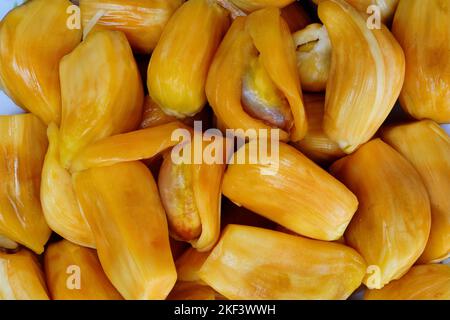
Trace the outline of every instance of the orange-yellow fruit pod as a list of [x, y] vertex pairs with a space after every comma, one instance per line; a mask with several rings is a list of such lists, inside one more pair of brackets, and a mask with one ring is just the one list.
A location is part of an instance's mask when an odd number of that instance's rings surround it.
[[[387, 23], [391, 21], [395, 13], [399, 0], [344, 0], [350, 4], [363, 14], [367, 14], [372, 15], [378, 19], [379, 17], [383, 23]], [[326, 0], [312, 0], [317, 4], [320, 2]]]
[[324, 130], [331, 140], [336, 141], [343, 151], [347, 153], [352, 153], [362, 144], [370, 140], [385, 120], [392, 109], [400, 93], [404, 78], [405, 63], [403, 51], [393, 36], [385, 26], [381, 24], [381, 29], [369, 29], [365, 17], [343, 0], [329, 0], [320, 2], [318, 9], [319, 16], [326, 28], [332, 44], [331, 70], [327, 81], [324, 124]]
[[422, 121], [389, 127], [382, 131], [382, 139], [393, 147], [412, 163], [420, 175], [427, 189], [430, 198], [431, 208], [431, 229], [430, 234], [426, 248], [419, 261], [422, 263], [439, 262], [449, 257], [450, 251], [450, 142], [450, 138], [440, 126], [431, 120], [424, 120]]
[[91, 33], [74, 51], [63, 58], [60, 65], [62, 105], [62, 118], [60, 132], [61, 136], [60, 147], [60, 156], [62, 167], [68, 168], [74, 156], [91, 143], [111, 135], [132, 130], [138, 126], [141, 118], [143, 101], [143, 90], [140, 76], [130, 47], [126, 38], [123, 33], [117, 31], [99, 30]]
[[149, 159], [157, 155], [163, 151], [178, 144], [179, 140], [172, 138], [172, 134], [178, 129], [184, 129], [188, 130], [188, 128], [180, 122], [176, 121], [162, 125], [139, 130], [127, 133], [111, 136], [103, 139], [90, 145], [81, 152], [73, 161], [70, 170], [74, 172], [85, 170], [90, 168], [106, 166], [122, 162], [134, 161], [138, 160]]
[[95, 241], [91, 230], [85, 218], [80, 209], [72, 184], [71, 174], [64, 168], [60, 165], [59, 148], [59, 131], [55, 124], [51, 123], [47, 130], [49, 145], [45, 158], [42, 173], [40, 196], [43, 211], [46, 221], [51, 229], [66, 239], [80, 245], [95, 248]]
[[367, 300], [450, 300], [450, 266], [439, 264], [431, 264], [429, 265], [420, 265], [412, 267], [409, 272], [400, 279], [392, 282], [380, 290], [367, 290], [364, 297]]
[[306, 11], [300, 3], [295, 1], [289, 5], [281, 9], [281, 15], [288, 25], [291, 32], [294, 32], [304, 28], [311, 23], [311, 19]]
[[228, 12], [214, 1], [206, 0], [187, 0], [175, 13], [168, 22], [152, 55], [148, 69], [147, 83], [150, 96], [167, 114], [182, 118], [193, 115], [200, 111], [206, 103], [205, 84], [208, 70], [217, 48], [229, 24]]
[[305, 91], [318, 92], [325, 91], [329, 75], [331, 64], [331, 43], [326, 28], [322, 25], [318, 23], [313, 23], [298, 31], [293, 34], [294, 42], [296, 46], [297, 66], [300, 76], [302, 87]]
[[46, 278], [48, 289], [53, 300], [122, 300], [121, 296], [109, 281], [103, 270], [98, 258], [95, 250], [79, 246], [66, 240], [63, 240], [56, 243], [51, 243], [45, 251], [44, 260]]
[[73, 50], [81, 40], [82, 33], [80, 29], [71, 29], [66, 26], [69, 15], [65, 12], [72, 4], [67, 0], [33, 0], [13, 9], [2, 21], [0, 27], [0, 87], [21, 107], [35, 114], [45, 123], [55, 122], [59, 124], [61, 116], [61, 97], [60, 90], [59, 65], [61, 58]]
[[26, 249], [21, 249], [20, 251], [10, 254], [0, 251], [0, 300], [49, 300], [43, 272], [36, 256]]
[[169, 300], [216, 300], [217, 294], [213, 289], [207, 286], [196, 283], [188, 282], [184, 282], [178, 281], [167, 298]]
[[31, 114], [9, 116], [0, 116], [0, 235], [14, 242], [22, 244], [40, 255], [44, 250], [44, 246], [51, 233], [43, 214], [39, 198], [42, 167], [46, 150], [48, 145], [45, 126], [37, 117]]
[[[201, 139], [201, 134], [196, 133], [192, 137], [193, 141], [186, 144], [182, 150], [174, 150], [166, 154], [158, 176], [158, 185], [161, 199], [167, 215], [171, 236], [179, 240], [190, 242], [193, 247], [200, 251], [209, 251], [218, 239], [220, 234], [220, 211], [222, 178], [225, 169], [224, 140], [221, 135], [214, 136], [214, 143], [219, 146], [216, 152], [217, 157], [211, 157], [211, 162], [205, 159], [197, 162], [195, 158], [197, 154], [205, 155], [214, 145], [201, 142], [197, 149], [195, 139]], [[179, 154], [191, 151], [190, 159], [177, 158]]]
[[393, 24], [393, 33], [404, 50], [406, 58], [406, 69], [405, 82], [400, 97], [401, 106], [416, 119], [431, 119], [439, 123], [450, 123], [450, 61], [449, 57], [450, 45], [450, 2], [446, 0], [432, 0], [428, 1], [414, 0], [401, 0], [397, 9]]
[[219, 242], [205, 262], [200, 270], [200, 278], [222, 295], [229, 299], [345, 299], [360, 285], [366, 270], [365, 262], [355, 250], [340, 244], [309, 239], [265, 229], [247, 226], [229, 225], [225, 230]]
[[296, 143], [295, 146], [304, 154], [314, 161], [320, 164], [328, 164], [346, 155], [345, 154], [334, 141], [330, 140], [323, 130], [323, 121], [325, 97], [319, 94], [305, 94], [304, 99], [305, 109], [308, 122], [308, 131], [304, 139]]
[[306, 135], [307, 125], [303, 106], [299, 76], [296, 66], [295, 47], [288, 27], [285, 21], [281, 18], [279, 9], [273, 8], [257, 10], [247, 17], [238, 17], [233, 23], [219, 48], [209, 71], [206, 89], [207, 96], [216, 116], [225, 127], [232, 129], [280, 129], [280, 139], [284, 141], [289, 140], [299, 141]]
[[93, 232], [100, 262], [108, 278], [125, 299], [165, 299], [176, 282], [177, 275], [170, 248], [167, 222], [156, 185], [150, 172], [142, 162], [125, 162], [110, 166], [90, 169], [73, 175], [74, 187], [83, 211]]
[[176, 265], [178, 278], [178, 281], [203, 283], [199, 277], [198, 272], [210, 253], [209, 251], [204, 252], [200, 252], [193, 248], [190, 248], [182, 254], [176, 261]]
[[430, 210], [430, 204], [426, 189], [419, 175], [412, 165], [399, 153], [379, 139], [375, 139], [364, 145], [355, 153], [334, 163], [331, 169], [332, 174], [345, 183], [356, 195], [359, 201], [359, 207], [345, 233], [346, 243], [357, 250], [365, 259], [368, 265], [373, 267], [373, 274], [369, 275], [364, 279], [364, 283], [370, 288], [381, 288], [390, 282], [403, 276], [422, 254], [428, 239], [431, 221]]
[[161, 35], [163, 29], [169, 19], [178, 7], [182, 4], [182, 0], [80, 0], [81, 19], [83, 28], [89, 27], [92, 19], [101, 14], [93, 29], [108, 29], [124, 32], [131, 46], [136, 52], [143, 53], [150, 53], [155, 47]]
[[250, 12], [269, 7], [273, 7], [282, 8], [287, 6], [295, 1], [296, 0], [227, 0], [239, 8], [247, 12]]
[[343, 234], [358, 206], [358, 200], [345, 186], [294, 148], [284, 143], [279, 143], [279, 160], [272, 172], [263, 172], [269, 167], [261, 161], [238, 161], [239, 153], [244, 152], [248, 156], [252, 150], [248, 143], [235, 154], [234, 164], [229, 165], [224, 177], [222, 187], [224, 195], [234, 202], [279, 224], [297, 233], [311, 238], [330, 241], [339, 239]]

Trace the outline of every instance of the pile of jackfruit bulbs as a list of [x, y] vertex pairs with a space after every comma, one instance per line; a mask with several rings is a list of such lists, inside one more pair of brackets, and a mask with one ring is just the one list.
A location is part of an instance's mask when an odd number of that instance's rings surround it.
[[[450, 0], [186, 0], [80, 0], [75, 4], [67, 0], [30, 0], [10, 11], [0, 23], [0, 88], [27, 113], [0, 117], [0, 299], [347, 299], [359, 288], [365, 288], [364, 299], [450, 299], [450, 266], [442, 263], [450, 255], [450, 138], [439, 124], [450, 123]], [[259, 161], [174, 162], [173, 150], [181, 145], [172, 135], [180, 129], [194, 139], [184, 144], [183, 153], [194, 149], [195, 138], [200, 138], [200, 152], [212, 147], [202, 136], [207, 129], [215, 129], [209, 140], [224, 144], [228, 130], [257, 132], [228, 151], [232, 156], [251, 147], [266, 131], [277, 136], [277, 169]], [[392, 116], [399, 104], [405, 112]]]

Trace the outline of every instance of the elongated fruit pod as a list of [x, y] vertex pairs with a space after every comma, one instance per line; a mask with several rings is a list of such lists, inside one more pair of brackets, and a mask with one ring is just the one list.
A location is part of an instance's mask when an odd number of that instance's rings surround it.
[[252, 12], [261, 9], [269, 7], [273, 7], [282, 8], [287, 6], [295, 1], [296, 0], [227, 0], [239, 8], [247, 12]]
[[[244, 151], [246, 156], [254, 152], [248, 143], [235, 154], [234, 164], [229, 165], [224, 177], [222, 187], [224, 195], [237, 204], [245, 207], [297, 233], [311, 238], [330, 241], [339, 239], [343, 234], [358, 206], [358, 200], [345, 186], [294, 148], [281, 142], [278, 151], [279, 159], [272, 172], [263, 172], [270, 167], [262, 162], [262, 156], [260, 151], [260, 161], [255, 162], [239, 160], [240, 153]], [[272, 149], [272, 154], [277, 151]]]
[[400, 279], [392, 282], [380, 290], [367, 290], [364, 296], [365, 300], [450, 300], [450, 266], [439, 264], [432, 264], [430, 265], [420, 265], [412, 267], [409, 272]]
[[328, 164], [346, 155], [345, 154], [334, 141], [330, 140], [323, 130], [323, 120], [325, 99], [324, 95], [316, 94], [304, 94], [304, 102], [306, 114], [308, 122], [308, 131], [304, 139], [294, 144], [300, 151], [314, 161], [320, 164]]
[[217, 294], [212, 288], [208, 286], [190, 282], [186, 282], [178, 281], [171, 292], [166, 300], [216, 300]]
[[20, 251], [10, 254], [0, 251], [0, 300], [49, 300], [49, 298], [42, 270], [36, 256], [26, 249], [21, 249]]
[[159, 198], [157, 187], [149, 170], [140, 162], [125, 162], [106, 167], [90, 169], [73, 175], [74, 187], [83, 211], [93, 232], [100, 262], [106, 274], [114, 286], [125, 299], [164, 299], [168, 295], [175, 283], [177, 277], [169, 242], [168, 227], [163, 207]]
[[[82, 34], [80, 29], [71, 29], [67, 27], [68, 14], [66, 12], [67, 8], [71, 6], [71, 2], [67, 0], [33, 0], [13, 9], [2, 21], [0, 28], [0, 87], [21, 107], [35, 114], [46, 124], [53, 122], [59, 124], [61, 116], [61, 103], [59, 65], [61, 58], [72, 51], [80, 43]], [[45, 38], [45, 45], [42, 44]]]
[[[390, 23], [396, 11], [399, 0], [344, 0], [348, 3], [354, 7], [363, 14], [367, 14], [372, 15], [375, 19], [379, 19], [381, 23]], [[317, 4], [320, 2], [326, 0], [313, 0], [313, 2]]]
[[406, 71], [405, 80], [400, 97], [401, 106], [413, 117], [419, 119], [431, 119], [439, 123], [450, 123], [450, 61], [449, 57], [450, 45], [450, 4], [448, 0], [437, 0], [425, 1], [415, 0], [407, 1], [401, 0], [397, 9], [393, 24], [393, 33], [404, 50], [406, 58]]
[[229, 25], [228, 12], [214, 1], [204, 0], [189, 0], [178, 9], [168, 22], [152, 55], [148, 69], [147, 83], [150, 96], [167, 114], [182, 118], [193, 115], [201, 110], [206, 103], [205, 86], [207, 73], [216, 50]]
[[330, 70], [331, 64], [331, 43], [326, 29], [323, 25], [316, 23], [309, 25], [305, 28], [294, 33], [293, 36], [294, 42], [296, 46], [297, 62], [297, 66], [299, 71], [302, 87], [306, 91], [318, 92], [325, 91]]
[[111, 135], [133, 130], [139, 125], [143, 101], [143, 90], [139, 73], [130, 47], [126, 38], [123, 33], [116, 31], [101, 30], [93, 32], [71, 53], [63, 58], [60, 65], [62, 104], [62, 118], [60, 130], [61, 137], [60, 154], [61, 163], [64, 168], [68, 168], [74, 156], [91, 143]]
[[182, 254], [176, 261], [176, 265], [178, 278], [178, 281], [191, 282], [203, 283], [200, 278], [198, 273], [200, 269], [210, 253], [209, 251], [204, 252], [200, 252], [193, 248], [190, 248]]
[[431, 229], [430, 234], [426, 248], [419, 260], [422, 263], [439, 262], [449, 257], [450, 249], [450, 138], [442, 128], [434, 122], [430, 120], [423, 120], [423, 121], [389, 127], [382, 131], [382, 139], [393, 147], [412, 163], [420, 175], [427, 189], [430, 198], [431, 208]]
[[171, 16], [182, 3], [182, 0], [84, 0], [80, 0], [81, 19], [83, 28], [89, 27], [92, 19], [99, 13], [103, 13], [100, 18], [96, 23], [93, 30], [100, 29], [107, 29], [124, 32], [132, 47], [136, 52], [143, 53], [150, 53], [155, 47], [161, 35], [163, 29]]
[[209, 251], [218, 240], [220, 233], [220, 219], [221, 185], [225, 166], [224, 143], [225, 139], [218, 135], [214, 136], [214, 142], [218, 147], [215, 152], [218, 157], [202, 161], [198, 164], [194, 161], [195, 154], [201, 153], [203, 156], [213, 146], [200, 143], [199, 148], [196, 147], [195, 140], [200, 136], [196, 133], [193, 137], [194, 142], [186, 144], [182, 151], [183, 155], [191, 150], [192, 159], [177, 159], [175, 149], [171, 152], [166, 154], [158, 176], [158, 185], [161, 199], [167, 215], [171, 237], [176, 239], [190, 242], [194, 248], [200, 251]]
[[45, 126], [37, 117], [31, 114], [23, 114], [11, 116], [0, 116], [0, 235], [8, 239], [21, 244], [39, 254], [44, 251], [44, 246], [51, 233], [43, 214], [39, 198], [42, 167], [46, 150], [48, 145]]
[[49, 147], [46, 154], [42, 171], [40, 197], [45, 218], [50, 228], [63, 237], [79, 245], [95, 248], [95, 241], [91, 230], [83, 214], [80, 209], [72, 184], [72, 178], [70, 172], [61, 166], [59, 154], [59, 131], [55, 124], [51, 123], [48, 128], [47, 133], [49, 143]]
[[366, 19], [355, 9], [343, 0], [330, 0], [321, 2], [318, 9], [319, 16], [326, 28], [332, 44], [332, 56], [331, 67], [326, 89], [326, 97], [324, 123], [324, 130], [331, 140], [336, 141], [343, 151], [347, 153], [352, 153], [362, 144], [370, 140], [385, 120], [392, 109], [399, 95], [403, 83], [405, 66], [403, 51], [387, 28], [383, 25], [378, 29], [371, 30], [367, 26]]
[[44, 254], [46, 280], [50, 294], [53, 300], [122, 300], [121, 296], [109, 281], [103, 270], [98, 258], [95, 250], [79, 246], [66, 240], [63, 240], [49, 245]]
[[71, 167], [71, 172], [76, 172], [92, 168], [112, 165], [121, 162], [125, 162], [149, 159], [157, 155], [165, 150], [178, 144], [179, 140], [172, 137], [172, 134], [178, 129], [182, 129], [189, 130], [189, 128], [180, 122], [176, 121], [159, 126], [152, 127], [131, 132], [108, 137], [90, 145], [81, 152], [73, 161]]
[[334, 163], [330, 171], [355, 193], [360, 203], [358, 210], [347, 229], [345, 235], [346, 243], [357, 250], [365, 259], [369, 266], [374, 266], [374, 274], [366, 277], [363, 282], [370, 288], [381, 288], [390, 282], [403, 276], [422, 254], [429, 236], [431, 220], [429, 199], [424, 185], [419, 175], [412, 165], [396, 151], [379, 139], [375, 139], [364, 145], [355, 153]]
[[285, 21], [281, 18], [279, 9], [273, 8], [268, 8], [254, 12], [247, 17], [238, 17], [233, 23], [219, 48], [209, 71], [206, 89], [207, 96], [216, 116], [225, 127], [232, 129], [265, 129], [269, 131], [273, 128], [280, 129], [280, 139], [284, 141], [289, 140], [299, 141], [306, 135], [307, 125], [303, 106], [300, 82], [296, 66], [295, 47], [288, 27]]
[[309, 239], [269, 230], [247, 226], [229, 225], [225, 230], [219, 242], [205, 262], [200, 270], [200, 278], [222, 295], [229, 299], [345, 299], [360, 285], [366, 270], [364, 260], [355, 250], [340, 244]]

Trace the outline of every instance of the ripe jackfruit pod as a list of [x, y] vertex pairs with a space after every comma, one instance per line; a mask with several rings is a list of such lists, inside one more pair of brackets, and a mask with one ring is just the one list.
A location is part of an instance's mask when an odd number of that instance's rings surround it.
[[[385, 23], [389, 23], [392, 19], [395, 13], [399, 0], [344, 0], [350, 4], [359, 11], [364, 14], [373, 15], [376, 19], [380, 18], [381, 22]], [[320, 2], [326, 0], [312, 0], [317, 4]]]
[[80, 245], [95, 248], [95, 241], [91, 230], [83, 214], [80, 209], [73, 187], [71, 174], [64, 168], [60, 165], [59, 148], [60, 144], [59, 131], [55, 124], [53, 123], [48, 126], [47, 133], [49, 143], [49, 147], [46, 154], [42, 171], [42, 176], [40, 194], [43, 212], [46, 220], [51, 229], [66, 239]]
[[250, 12], [269, 7], [273, 7], [282, 8], [287, 6], [295, 1], [296, 0], [227, 0], [239, 8], [247, 12]]
[[406, 58], [406, 67], [405, 82], [400, 97], [401, 106], [416, 119], [431, 119], [440, 123], [450, 123], [450, 61], [449, 57], [450, 45], [450, 2], [446, 0], [432, 0], [428, 1], [414, 0], [409, 1], [401, 0], [395, 15], [393, 26], [393, 33], [404, 50]]
[[308, 131], [304, 139], [294, 144], [300, 151], [314, 161], [320, 164], [328, 164], [346, 155], [345, 154], [334, 141], [330, 140], [323, 130], [323, 120], [325, 99], [324, 95], [316, 94], [304, 94], [304, 102], [306, 114], [308, 122]]
[[382, 138], [411, 162], [419, 173], [427, 189], [430, 198], [431, 208], [431, 227], [430, 236], [426, 248], [419, 261], [422, 263], [439, 262], [446, 259], [450, 254], [450, 200], [449, 196], [450, 192], [450, 138], [440, 126], [431, 120], [423, 120], [423, 121], [389, 127], [382, 131]]
[[71, 171], [76, 172], [92, 168], [112, 165], [117, 163], [149, 159], [157, 155], [163, 151], [178, 144], [179, 140], [172, 138], [172, 134], [178, 129], [182, 129], [191, 130], [180, 122], [176, 121], [166, 124], [108, 137], [101, 140], [90, 145], [81, 152], [72, 162]]
[[110, 166], [86, 170], [73, 175], [74, 187], [82, 209], [93, 232], [100, 262], [108, 278], [125, 299], [165, 299], [176, 282], [177, 275], [170, 248], [167, 221], [158, 193], [158, 189], [149, 170], [140, 162], [125, 162]]
[[280, 129], [280, 139], [285, 141], [290, 139], [296, 141], [301, 140], [306, 133], [307, 125], [303, 106], [301, 90], [298, 72], [296, 68], [295, 47], [288, 27], [285, 21], [281, 18], [279, 9], [274, 8], [268, 8], [255, 11], [247, 17], [238, 17], [233, 23], [219, 48], [209, 71], [206, 89], [208, 99], [217, 117], [224, 126], [231, 129], [265, 129], [270, 131], [273, 127]]
[[67, 27], [68, 14], [66, 12], [67, 8], [73, 4], [67, 0], [34, 0], [17, 7], [8, 13], [1, 23], [0, 28], [0, 87], [20, 106], [36, 115], [47, 124], [51, 122], [59, 123], [61, 116], [61, 103], [59, 65], [61, 58], [72, 51], [81, 41], [82, 32], [78, 29], [71, 29]]
[[367, 300], [450, 300], [450, 266], [440, 264], [420, 265], [412, 267], [409, 272], [400, 279], [392, 282], [380, 290], [367, 290], [364, 297]]
[[374, 274], [368, 275], [363, 282], [370, 288], [381, 288], [393, 280], [398, 279], [406, 273], [422, 254], [429, 236], [431, 220], [429, 199], [424, 185], [419, 175], [412, 165], [396, 151], [379, 139], [375, 139], [364, 145], [355, 153], [335, 162], [331, 168], [332, 173], [357, 195], [359, 202], [359, 207], [345, 233], [345, 239], [347, 244], [357, 250], [365, 259], [369, 266], [373, 266]]
[[343, 0], [327, 0], [320, 3], [318, 9], [319, 16], [326, 28], [332, 44], [332, 50], [331, 67], [326, 89], [326, 95], [324, 125], [324, 130], [331, 140], [336, 141], [343, 151], [347, 153], [352, 153], [362, 144], [370, 140], [385, 120], [392, 109], [400, 93], [404, 78], [405, 63], [402, 49], [390, 32], [383, 24], [380, 29], [371, 30], [367, 26], [366, 19], [355, 9]]
[[44, 246], [51, 233], [43, 214], [39, 198], [42, 167], [46, 150], [48, 145], [45, 126], [34, 114], [23, 114], [10, 116], [0, 116], [0, 235], [14, 242], [20, 243], [39, 254], [44, 251]]
[[10, 254], [0, 251], [0, 300], [49, 300], [49, 298], [42, 270], [36, 256], [26, 249], [21, 249], [20, 251]]
[[219, 242], [205, 262], [199, 272], [201, 279], [222, 295], [229, 299], [345, 299], [360, 285], [366, 270], [364, 260], [355, 250], [340, 244], [309, 239], [269, 230], [247, 226], [229, 225], [225, 230]]
[[326, 28], [323, 25], [316, 23], [309, 25], [293, 34], [293, 38], [297, 49], [297, 66], [300, 76], [302, 88], [307, 91], [318, 92], [325, 91], [330, 70], [331, 62], [331, 45]]
[[204, 252], [200, 252], [193, 248], [190, 248], [182, 254], [176, 261], [176, 265], [178, 278], [179, 281], [190, 282], [195, 282], [199, 283], [204, 284], [199, 277], [198, 272], [210, 253], [209, 251]]
[[[197, 149], [195, 143], [188, 143], [181, 152], [191, 151], [192, 159], [188, 159], [182, 163], [181, 159], [174, 158], [175, 149], [166, 154], [158, 176], [158, 184], [162, 202], [167, 215], [171, 236], [176, 239], [190, 242], [194, 248], [200, 251], [206, 251], [211, 249], [218, 239], [220, 234], [220, 211], [222, 178], [225, 167], [226, 154], [216, 154], [216, 158], [210, 160], [218, 161], [209, 164], [206, 159], [199, 164], [195, 163], [195, 155], [199, 153], [204, 154], [212, 146], [205, 143]], [[225, 151], [224, 140], [220, 134], [214, 137], [214, 143], [222, 143], [221, 150]], [[194, 133], [194, 142], [198, 133]]]
[[155, 47], [159, 39], [163, 29], [169, 19], [178, 7], [182, 4], [182, 0], [84, 0], [80, 0], [80, 4], [81, 16], [83, 28], [89, 28], [92, 19], [101, 14], [93, 29], [107, 29], [124, 32], [131, 46], [136, 52], [143, 53], [150, 53]]
[[208, 286], [190, 282], [184, 282], [178, 281], [175, 285], [168, 297], [167, 300], [216, 300], [217, 294], [213, 289]]
[[46, 279], [49, 291], [52, 299], [57, 300], [121, 300], [122, 298], [107, 278], [100, 264], [95, 250], [79, 246], [66, 240], [50, 244], [46, 250], [44, 255]]
[[358, 206], [358, 199], [345, 186], [294, 148], [281, 142], [279, 148], [279, 158], [277, 168], [271, 172], [263, 172], [271, 167], [257, 160], [255, 164], [247, 160], [240, 164], [238, 159], [240, 151], [248, 155], [252, 152], [249, 143], [235, 153], [235, 164], [229, 165], [224, 177], [222, 186], [224, 195], [237, 204], [245, 207], [297, 233], [311, 238], [330, 241], [340, 239]]
[[130, 47], [126, 38], [123, 33], [116, 31], [100, 30], [91, 33], [74, 51], [63, 58], [60, 65], [62, 105], [62, 118], [60, 130], [61, 139], [60, 144], [60, 157], [62, 166], [68, 169], [74, 156], [91, 143], [111, 135], [132, 130], [138, 126], [141, 118], [143, 101], [143, 90], [140, 76]]
[[147, 82], [149, 93], [153, 100], [162, 108], [165, 113], [181, 118], [194, 115], [202, 109], [206, 103], [205, 86], [207, 73], [216, 50], [229, 25], [228, 12], [214, 1], [206, 0], [189, 0], [182, 5], [169, 20], [153, 53], [149, 65]]

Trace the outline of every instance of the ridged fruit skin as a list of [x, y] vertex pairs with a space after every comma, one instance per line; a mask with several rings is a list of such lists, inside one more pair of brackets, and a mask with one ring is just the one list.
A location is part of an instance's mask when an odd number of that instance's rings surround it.
[[421, 121], [385, 128], [382, 132], [382, 139], [398, 151], [410, 162], [411, 162], [420, 175], [429, 194], [431, 206], [431, 229], [430, 234], [426, 248], [419, 260], [422, 264], [434, 262], [439, 262], [449, 257], [450, 251], [450, 139], [446, 132], [437, 124], [429, 119]]
[[36, 255], [25, 249], [20, 249], [20, 251], [10, 254], [0, 251], [0, 300], [49, 300], [49, 298], [43, 273]]
[[66, 12], [67, 8], [73, 4], [67, 0], [33, 0], [15, 8], [4, 17], [0, 25], [0, 87], [21, 107], [35, 114], [46, 124], [53, 122], [59, 124], [61, 117], [61, 103], [59, 65], [61, 58], [72, 51], [81, 41], [82, 31], [75, 29], [69, 29], [66, 24], [69, 16]]
[[39, 254], [44, 251], [44, 246], [50, 235], [51, 231], [47, 224], [42, 211], [39, 194], [40, 192], [41, 172], [46, 150], [48, 144], [45, 125], [33, 114], [21, 114], [23, 115], [0, 116], [0, 235], [25, 246]]
[[306, 115], [308, 122], [308, 131], [304, 139], [294, 144], [294, 146], [300, 150], [306, 156], [317, 163], [326, 165], [346, 155], [335, 142], [328, 138], [328, 137], [323, 130], [323, 118], [324, 112], [325, 96], [320, 94], [304, 94], [304, 102]]
[[431, 264], [429, 265], [418, 265], [411, 268], [409, 272], [400, 279], [392, 282], [380, 290], [367, 290], [364, 297], [365, 300], [450, 300], [450, 266], [441, 264]]
[[[358, 206], [358, 201], [354, 194], [341, 183], [294, 148], [281, 142], [279, 148], [279, 169], [272, 174], [263, 174], [262, 169], [267, 169], [268, 166], [260, 163], [253, 164], [248, 161], [244, 164], [237, 163], [229, 165], [224, 177], [222, 186], [223, 194], [233, 202], [265, 217], [297, 233], [311, 238], [330, 241], [339, 239], [343, 234]], [[250, 155], [250, 147], [248, 143], [243, 147], [246, 154]]]
[[405, 80], [400, 97], [401, 104], [405, 111], [417, 119], [431, 119], [439, 123], [450, 123], [450, 61], [449, 57], [450, 43], [450, 2], [446, 0], [432, 0], [428, 1], [414, 0], [401, 0], [397, 9], [393, 24], [393, 33], [404, 50], [406, 58], [406, 69]]
[[332, 44], [332, 57], [330, 74], [327, 82], [324, 123], [324, 130], [330, 139], [337, 142], [344, 152], [351, 153], [361, 145], [370, 140], [385, 120], [392, 109], [400, 93], [404, 78], [405, 64], [404, 55], [402, 49], [388, 29], [383, 25], [378, 29], [368, 29], [365, 17], [343, 0], [329, 0], [320, 2], [318, 9], [319, 16], [326, 28]]
[[104, 13], [95, 25], [93, 29], [106, 29], [124, 32], [131, 46], [136, 52], [146, 54], [150, 53], [155, 47], [167, 22], [178, 7], [182, 4], [182, 0], [80, 0], [81, 20], [84, 29], [99, 11], [104, 11]]
[[[207, 163], [206, 158], [200, 163], [195, 163], [195, 154], [206, 154], [209, 144], [203, 143], [198, 149], [195, 141], [202, 138], [200, 134], [195, 133], [186, 147], [191, 149], [192, 160], [188, 163], [177, 164], [174, 160], [172, 153], [167, 153], [159, 171], [158, 184], [161, 200], [168, 218], [169, 228], [171, 236], [178, 240], [188, 241], [193, 247], [202, 252], [210, 250], [218, 240], [220, 235], [221, 195], [222, 180], [225, 169], [225, 157], [223, 153], [217, 163]], [[225, 139], [217, 135], [213, 141], [221, 141], [224, 146]]]
[[143, 100], [143, 90], [140, 75], [130, 47], [124, 34], [118, 31], [101, 30], [91, 32], [83, 42], [73, 51], [61, 60], [60, 69], [62, 105], [62, 118], [60, 130], [61, 139], [60, 152], [61, 165], [65, 168], [69, 168], [72, 159], [85, 147], [94, 142], [111, 135], [129, 131], [137, 128], [141, 120]]
[[[98, 259], [96, 251], [92, 249], [79, 246], [66, 240], [50, 244], [46, 250], [44, 256], [44, 260], [46, 280], [50, 294], [53, 300], [122, 300], [121, 296], [110, 282], [104, 272]], [[72, 283], [70, 277], [80, 277]], [[69, 287], [68, 284], [79, 285], [79, 287]]]
[[196, 114], [203, 108], [206, 103], [205, 86], [208, 70], [218, 46], [229, 25], [228, 12], [213, 1], [205, 0], [189, 0], [182, 5], [169, 20], [153, 53], [149, 64], [147, 82], [149, 93], [153, 100], [162, 108], [165, 113], [182, 118]]
[[303, 106], [301, 88], [298, 73], [296, 66], [295, 47], [288, 27], [285, 21], [281, 18], [279, 9], [273, 8], [257, 10], [246, 17], [238, 17], [233, 23], [221, 44], [217, 52], [208, 74], [206, 89], [208, 100], [216, 116], [226, 128], [235, 129], [265, 129], [269, 131], [274, 127], [261, 120], [249, 115], [244, 109], [242, 101], [242, 80], [248, 68], [248, 64], [252, 57], [256, 57], [259, 51], [259, 59], [276, 88], [281, 92], [287, 101], [293, 117], [294, 126], [288, 131], [281, 128], [279, 135], [281, 140], [285, 141], [290, 140], [297, 141], [303, 138], [307, 130], [307, 124]]
[[261, 9], [269, 7], [273, 7], [282, 8], [287, 6], [295, 1], [296, 0], [230, 0], [230, 2], [237, 6], [239, 8], [247, 12], [252, 12]]
[[46, 220], [50, 228], [64, 238], [80, 245], [95, 248], [95, 241], [91, 230], [83, 214], [80, 209], [72, 184], [72, 178], [70, 172], [61, 166], [60, 161], [59, 150], [60, 142], [59, 131], [56, 125], [53, 123], [48, 126], [47, 133], [49, 143], [42, 170], [41, 180], [40, 197], [43, 212]]
[[110, 166], [86, 170], [73, 175], [74, 187], [84, 214], [93, 232], [96, 244], [98, 256], [105, 273], [113, 285], [125, 299], [165, 299], [176, 282], [177, 275], [170, 247], [167, 222], [156, 185], [150, 172], [142, 162], [125, 162]]
[[225, 230], [219, 242], [205, 262], [200, 270], [200, 278], [222, 295], [229, 299], [323, 299], [345, 299], [360, 285], [366, 270], [364, 259], [354, 250], [341, 244], [314, 240], [265, 229], [236, 225], [229, 225]]
[[293, 34], [294, 42], [296, 46], [297, 66], [300, 76], [302, 88], [306, 91], [315, 92], [320, 92], [325, 91], [330, 71], [332, 50], [330, 41], [325, 27], [318, 23], [313, 23], [298, 31]]
[[122, 162], [125, 162], [149, 159], [170, 148], [178, 144], [180, 141], [172, 139], [172, 134], [175, 130], [180, 129], [191, 130], [179, 121], [175, 121], [155, 127], [151, 127], [108, 137], [91, 144], [82, 151], [73, 161], [70, 170], [74, 172], [82, 171], [91, 168], [107, 166]]
[[368, 265], [378, 267], [380, 272], [378, 278], [367, 276], [363, 282], [370, 288], [380, 288], [392, 281], [398, 279], [406, 273], [422, 254], [428, 239], [431, 223], [430, 204], [427, 192], [421, 178], [413, 166], [400, 154], [388, 145], [379, 139], [375, 139], [362, 146], [358, 151], [334, 163], [330, 169], [331, 173], [346, 185], [359, 199], [359, 208], [345, 232], [345, 242], [359, 252], [365, 259]]

